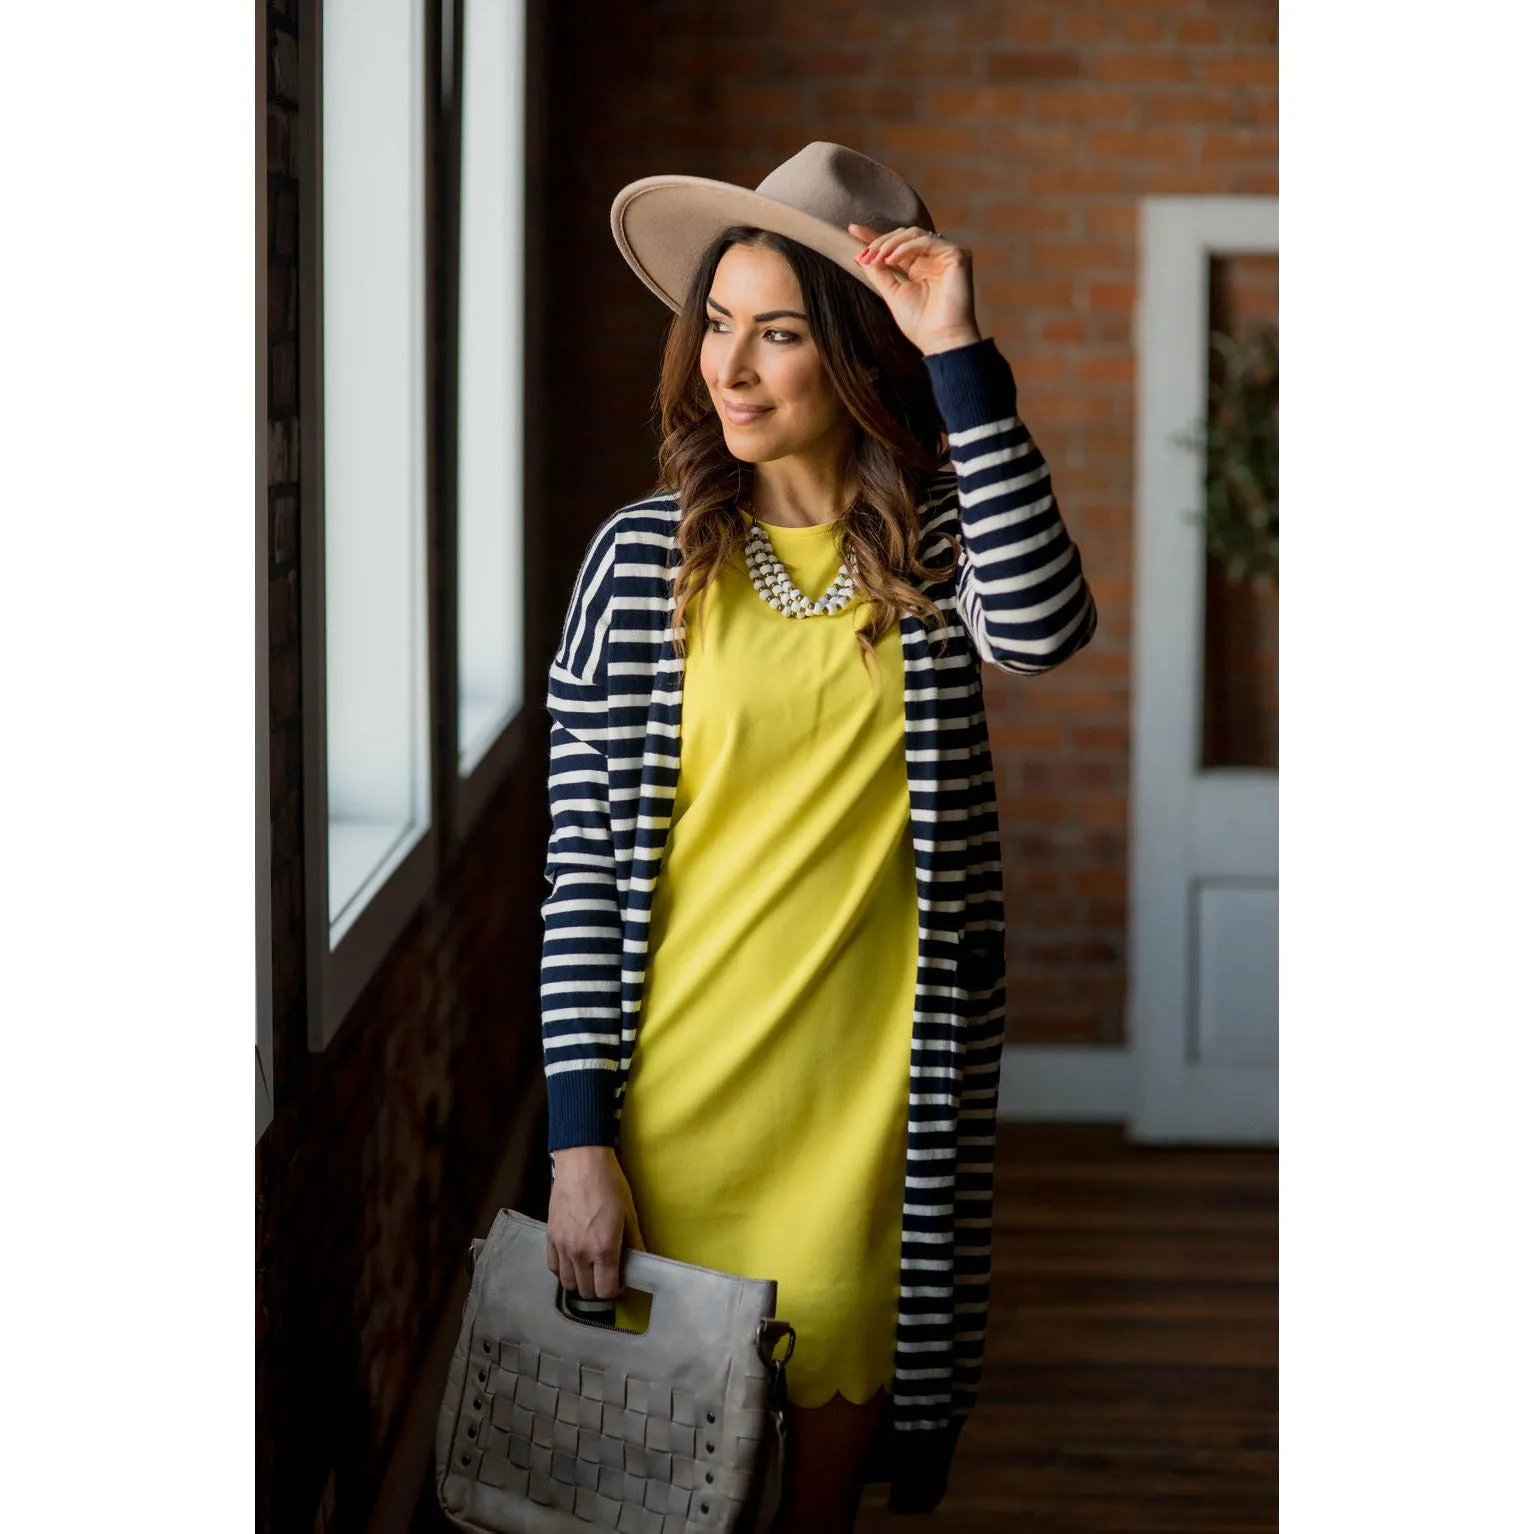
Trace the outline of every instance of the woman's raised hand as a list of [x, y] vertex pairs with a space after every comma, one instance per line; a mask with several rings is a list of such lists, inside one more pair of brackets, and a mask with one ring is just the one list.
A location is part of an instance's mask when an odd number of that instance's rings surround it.
[[911, 225], [882, 233], [856, 223], [847, 225], [851, 234], [867, 243], [858, 258], [870, 274], [903, 333], [926, 355], [981, 340], [975, 314], [970, 251], [934, 233]]

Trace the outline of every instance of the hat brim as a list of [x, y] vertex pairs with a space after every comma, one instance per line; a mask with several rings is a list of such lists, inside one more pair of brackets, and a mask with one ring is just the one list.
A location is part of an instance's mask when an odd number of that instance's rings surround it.
[[727, 226], [742, 224], [782, 233], [826, 257], [879, 293], [871, 273], [856, 259], [866, 243], [850, 233], [799, 209], [749, 189], [707, 178], [683, 175], [655, 175], [632, 182], [616, 195], [610, 213], [611, 230], [622, 255], [646, 287], [678, 314], [695, 266], [715, 236]]

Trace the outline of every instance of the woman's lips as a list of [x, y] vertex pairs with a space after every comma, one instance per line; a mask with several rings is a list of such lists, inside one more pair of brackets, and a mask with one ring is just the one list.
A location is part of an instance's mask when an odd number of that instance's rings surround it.
[[735, 406], [727, 402], [722, 402], [722, 409], [727, 419], [734, 424], [751, 424], [763, 418], [773, 407], [764, 407], [749, 409]]

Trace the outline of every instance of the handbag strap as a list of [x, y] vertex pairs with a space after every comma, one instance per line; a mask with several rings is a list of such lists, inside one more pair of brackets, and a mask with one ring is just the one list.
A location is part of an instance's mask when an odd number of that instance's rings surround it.
[[[788, 1450], [786, 1412], [787, 1400], [785, 1367], [794, 1349], [797, 1334], [789, 1322], [775, 1318], [765, 1318], [758, 1324], [756, 1340], [758, 1354], [769, 1369], [768, 1407], [769, 1431], [753, 1534], [770, 1534], [780, 1507]], [[788, 1339], [788, 1350], [780, 1360], [774, 1356], [776, 1345], [785, 1335]]]

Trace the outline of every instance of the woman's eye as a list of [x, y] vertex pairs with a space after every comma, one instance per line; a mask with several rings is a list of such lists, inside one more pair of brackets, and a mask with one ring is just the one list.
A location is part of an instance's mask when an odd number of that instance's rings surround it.
[[[770, 328], [763, 333], [768, 336], [776, 336], [784, 339], [774, 344], [782, 344], [794, 342], [799, 338], [795, 333], [784, 330]], [[714, 326], [722, 326], [723, 322], [711, 317], [707, 321], [707, 328], [712, 333], [723, 333], [714, 330]]]

